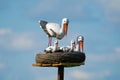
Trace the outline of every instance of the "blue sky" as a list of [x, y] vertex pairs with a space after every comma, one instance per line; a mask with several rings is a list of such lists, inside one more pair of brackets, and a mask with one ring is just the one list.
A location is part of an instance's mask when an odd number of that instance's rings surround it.
[[39, 28], [38, 20], [44, 19], [50, 22], [55, 22], [60, 24], [62, 19], [62, 18], [66, 17], [70, 20], [68, 33], [67, 37], [66, 37], [60, 41], [59, 40], [60, 45], [68, 45], [71, 39], [76, 37], [79, 34], [83, 35], [85, 39], [84, 43], [85, 45], [86, 60], [85, 65], [79, 67], [69, 68], [65, 68], [65, 80], [114, 80], [112, 79], [119, 80], [120, 78], [120, 70], [119, 72], [120, 65], [119, 60], [120, 62], [120, 34], [120, 1], [118, 0], [72, 0], [68, 1], [58, 0], [25, 0], [18, 0], [20, 1], [12, 0], [1, 0], [0, 3], [0, 80], [49, 80], [56, 80], [57, 78], [57, 68], [51, 68], [33, 67], [32, 64], [35, 63], [35, 56], [38, 52], [42, 52], [47, 45], [47, 38], [45, 34], [42, 29]]

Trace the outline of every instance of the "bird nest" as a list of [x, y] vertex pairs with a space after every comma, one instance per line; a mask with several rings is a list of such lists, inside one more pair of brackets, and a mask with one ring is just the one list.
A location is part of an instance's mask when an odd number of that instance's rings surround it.
[[[45, 64], [51, 66], [53, 66], [53, 64], [60, 64], [56, 66], [75, 66], [79, 65], [85, 61], [85, 54], [80, 52], [55, 52], [53, 53], [46, 53], [48, 54], [44, 53], [38, 53], [36, 56], [36, 64]], [[75, 64], [76, 63], [78, 64]]]

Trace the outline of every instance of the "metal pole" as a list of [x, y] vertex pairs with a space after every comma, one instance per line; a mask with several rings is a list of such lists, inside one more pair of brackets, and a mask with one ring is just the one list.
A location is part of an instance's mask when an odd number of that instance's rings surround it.
[[58, 80], [64, 80], [64, 66], [58, 66]]

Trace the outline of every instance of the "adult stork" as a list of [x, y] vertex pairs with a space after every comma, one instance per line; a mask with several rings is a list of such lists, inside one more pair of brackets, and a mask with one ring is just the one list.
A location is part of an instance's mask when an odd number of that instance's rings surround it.
[[56, 38], [60, 40], [61, 39], [66, 35], [67, 35], [68, 30], [68, 26], [69, 20], [67, 18], [63, 18], [62, 20], [61, 27], [59, 24], [55, 23], [51, 23], [43, 20], [39, 21], [39, 23], [41, 27], [47, 35], [49, 40], [48, 41], [48, 46], [51, 46], [52, 38], [52, 37]]

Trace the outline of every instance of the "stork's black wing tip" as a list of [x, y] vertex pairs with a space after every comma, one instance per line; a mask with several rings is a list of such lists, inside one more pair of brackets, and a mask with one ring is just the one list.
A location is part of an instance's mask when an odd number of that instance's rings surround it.
[[38, 22], [40, 23], [40, 25], [44, 27], [44, 25], [45, 27], [48, 22], [43, 20], [42, 20]]

